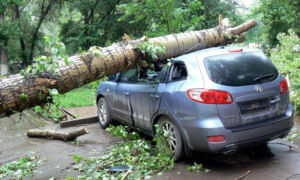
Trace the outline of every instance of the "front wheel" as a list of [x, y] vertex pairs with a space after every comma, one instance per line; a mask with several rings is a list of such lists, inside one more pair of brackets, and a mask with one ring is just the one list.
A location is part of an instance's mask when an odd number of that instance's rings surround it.
[[178, 160], [183, 157], [183, 144], [181, 135], [176, 125], [169, 119], [165, 117], [162, 117], [158, 122], [159, 125], [162, 129], [164, 133], [168, 133], [167, 141], [170, 149], [174, 157]]
[[97, 105], [98, 113], [98, 117], [101, 128], [105, 129], [106, 128], [112, 123], [112, 120], [108, 106], [108, 105], [105, 99], [103, 97], [101, 98], [100, 98]]

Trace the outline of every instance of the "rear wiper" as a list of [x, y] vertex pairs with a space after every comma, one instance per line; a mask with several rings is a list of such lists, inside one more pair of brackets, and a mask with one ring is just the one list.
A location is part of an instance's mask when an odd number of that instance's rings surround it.
[[253, 81], [256, 82], [261, 82], [262, 80], [270, 78], [274, 76], [276, 74], [271, 73], [273, 74], [268, 74], [258, 77], [254, 78]]

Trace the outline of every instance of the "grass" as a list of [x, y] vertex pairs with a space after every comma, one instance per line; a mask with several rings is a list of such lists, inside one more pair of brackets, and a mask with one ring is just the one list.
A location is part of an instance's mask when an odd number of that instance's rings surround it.
[[61, 107], [67, 108], [72, 107], [90, 106], [95, 105], [96, 101], [95, 99], [96, 93], [96, 89], [91, 89], [83, 87], [71, 91], [65, 94], [64, 95], [61, 99], [60, 103]]
[[106, 79], [100, 79], [84, 86], [73, 90], [63, 95], [60, 100], [60, 106], [64, 108], [74, 107], [91, 106], [96, 104], [96, 94], [97, 88], [100, 82]]

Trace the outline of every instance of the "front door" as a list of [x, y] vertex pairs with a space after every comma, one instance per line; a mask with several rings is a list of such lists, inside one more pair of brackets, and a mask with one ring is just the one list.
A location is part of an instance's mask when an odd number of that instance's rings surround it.
[[130, 98], [131, 95], [129, 90], [131, 85], [137, 82], [137, 71], [136, 69], [132, 69], [125, 72], [121, 73], [119, 81], [116, 86], [113, 96], [113, 101], [114, 106], [111, 109], [112, 113], [114, 117], [127, 123], [131, 125], [133, 125], [132, 116], [131, 118], [132, 112]]
[[132, 116], [134, 123], [135, 126], [142, 128], [147, 129], [151, 128], [151, 120], [154, 114], [158, 111], [162, 93], [164, 88], [165, 88], [165, 84], [163, 83], [159, 83], [158, 73], [150, 70], [146, 70], [148, 71], [142, 75], [141, 76], [141, 72], [139, 72], [139, 76], [137, 82], [129, 85], [128, 90], [130, 94], [130, 100], [132, 111]]

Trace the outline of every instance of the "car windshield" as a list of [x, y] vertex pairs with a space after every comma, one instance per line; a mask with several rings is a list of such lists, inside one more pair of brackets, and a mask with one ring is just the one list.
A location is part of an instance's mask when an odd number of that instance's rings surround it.
[[204, 64], [209, 77], [212, 81], [218, 84], [230, 86], [238, 86], [253, 85], [253, 84], [270, 82], [274, 80], [278, 77], [278, 71], [274, 65], [263, 53], [259, 52], [246, 52], [242, 53], [232, 53], [224, 55], [211, 56], [204, 59]]

